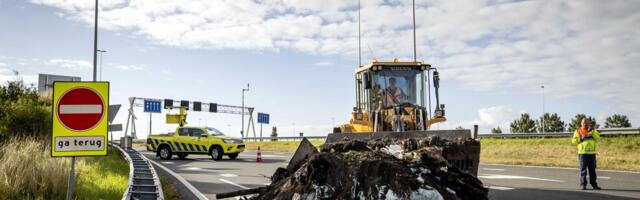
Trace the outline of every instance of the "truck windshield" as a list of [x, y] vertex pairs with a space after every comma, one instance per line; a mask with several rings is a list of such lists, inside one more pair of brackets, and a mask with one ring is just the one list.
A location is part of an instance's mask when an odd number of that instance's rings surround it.
[[212, 127], [208, 127], [205, 129], [207, 129], [210, 134], [210, 135], [215, 136], [224, 136], [224, 134], [220, 131]]
[[418, 106], [424, 106], [422, 99], [424, 95], [423, 84], [423, 71], [413, 67], [387, 67], [379, 71], [375, 72], [372, 77], [373, 85], [373, 96], [377, 96], [378, 102], [372, 102], [374, 105], [380, 102], [386, 107], [407, 103]]

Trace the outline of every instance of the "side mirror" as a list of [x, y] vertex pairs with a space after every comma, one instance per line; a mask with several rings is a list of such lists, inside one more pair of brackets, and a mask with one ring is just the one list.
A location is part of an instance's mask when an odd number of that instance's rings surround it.
[[365, 72], [364, 71], [363, 76], [362, 80], [364, 81], [364, 88], [367, 89], [371, 89], [371, 77], [369, 72]]

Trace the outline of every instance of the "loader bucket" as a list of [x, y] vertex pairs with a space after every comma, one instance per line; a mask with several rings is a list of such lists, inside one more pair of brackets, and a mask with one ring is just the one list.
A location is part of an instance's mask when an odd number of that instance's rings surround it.
[[[435, 137], [442, 139], [453, 141], [466, 140], [471, 138], [471, 130], [430, 130], [428, 131], [416, 131], [394, 132], [375, 132], [353, 133], [332, 133], [327, 136], [325, 143], [332, 143], [342, 141], [349, 141], [354, 140], [367, 141], [381, 139], [390, 139], [394, 141], [410, 139], [412, 138], [418, 140], [422, 138]], [[456, 145], [443, 146], [442, 153], [444, 158], [452, 165], [477, 177], [479, 164], [480, 150], [480, 142], [473, 142]], [[287, 167], [288, 172], [294, 172], [309, 156], [318, 152], [314, 146], [305, 138], [304, 138]]]

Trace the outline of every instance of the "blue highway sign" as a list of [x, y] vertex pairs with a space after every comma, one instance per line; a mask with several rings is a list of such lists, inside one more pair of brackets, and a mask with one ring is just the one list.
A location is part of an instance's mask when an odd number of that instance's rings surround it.
[[161, 113], [161, 101], [157, 100], [145, 100], [144, 103], [144, 112], [159, 113]]
[[269, 124], [269, 114], [263, 113], [258, 113], [257, 115], [258, 123], [267, 124]]

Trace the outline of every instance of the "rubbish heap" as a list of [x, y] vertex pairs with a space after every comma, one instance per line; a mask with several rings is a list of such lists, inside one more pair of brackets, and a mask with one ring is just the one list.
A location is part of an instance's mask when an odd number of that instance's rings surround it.
[[380, 140], [366, 142], [355, 140], [326, 144], [322, 146], [319, 153], [312, 154], [300, 165], [292, 169], [279, 168], [271, 178], [273, 182], [251, 199], [288, 199], [300, 200], [323, 199], [427, 199], [431, 200], [446, 199], [487, 199], [488, 190], [484, 188], [482, 182], [472, 175], [456, 168], [449, 164], [442, 155], [442, 150], [444, 146], [466, 145], [479, 142], [471, 139], [454, 141], [442, 140], [436, 137], [418, 140], [412, 139], [398, 141]]

